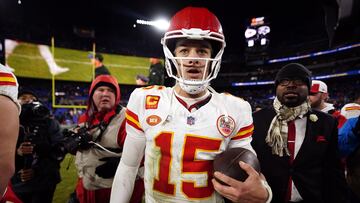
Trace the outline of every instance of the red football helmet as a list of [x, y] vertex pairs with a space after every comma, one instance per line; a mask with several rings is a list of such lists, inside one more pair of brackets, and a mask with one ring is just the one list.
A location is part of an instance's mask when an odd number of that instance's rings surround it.
[[[215, 15], [205, 8], [191, 7], [186, 7], [175, 14], [170, 21], [170, 26], [163, 38], [161, 43], [162, 43], [165, 56], [165, 65], [168, 75], [178, 81], [182, 89], [191, 94], [196, 94], [206, 89], [210, 81], [216, 77], [220, 69], [221, 60], [225, 46], [225, 40], [220, 22]], [[204, 71], [210, 73], [204, 76], [202, 80], [188, 80], [184, 78], [179, 74], [180, 70], [177, 60], [189, 59], [190, 58], [178, 57], [174, 57], [173, 52], [175, 48], [175, 41], [179, 39], [185, 39], [183, 38], [195, 40], [206, 40], [210, 42], [212, 46], [212, 54], [211, 58], [203, 58], [200, 60], [205, 60], [208, 65], [207, 68], [210, 68], [210, 71]], [[176, 71], [175, 74], [171, 64], [173, 64]]]

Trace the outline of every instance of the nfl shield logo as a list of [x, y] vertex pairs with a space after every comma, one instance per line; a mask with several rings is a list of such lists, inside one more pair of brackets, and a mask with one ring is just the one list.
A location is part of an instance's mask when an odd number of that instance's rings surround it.
[[195, 118], [191, 116], [188, 116], [187, 119], [187, 124], [190, 125], [194, 125], [195, 123]]

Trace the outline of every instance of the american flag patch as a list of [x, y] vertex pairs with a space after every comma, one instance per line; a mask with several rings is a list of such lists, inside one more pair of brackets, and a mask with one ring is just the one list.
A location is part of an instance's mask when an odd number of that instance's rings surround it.
[[17, 84], [15, 77], [14, 78], [13, 74], [9, 73], [6, 73], [0, 72], [0, 86], [5, 85], [12, 86], [16, 86]]

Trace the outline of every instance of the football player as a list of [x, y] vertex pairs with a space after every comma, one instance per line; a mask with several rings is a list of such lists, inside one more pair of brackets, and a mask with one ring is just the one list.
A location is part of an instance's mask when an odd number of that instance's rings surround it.
[[0, 174], [0, 202], [8, 202], [6, 201], [18, 202], [15, 196], [10, 187], [7, 188], [10, 179], [13, 175], [15, 170], [15, 156], [16, 144], [18, 136], [19, 124], [19, 119], [20, 105], [17, 100], [18, 88], [18, 83], [16, 78], [14, 74], [10, 72], [10, 70], [4, 66], [0, 64], [0, 121], [1, 119], [0, 127], [1, 131], [0, 132]]
[[[225, 46], [225, 41], [221, 24], [215, 15], [205, 8], [191, 7], [186, 7], [174, 15], [171, 21], [169, 30], [165, 34], [162, 40], [163, 49], [166, 58], [165, 63], [167, 74], [177, 81], [174, 87], [152, 86], [137, 89], [131, 94], [127, 108], [126, 116], [127, 122], [126, 126], [127, 136], [121, 160], [114, 180], [111, 197], [111, 202], [122, 203], [128, 202], [131, 195], [138, 167], [141, 162], [143, 155], [145, 155], [145, 202], [224, 202], [223, 197], [215, 192], [212, 180], [213, 176], [213, 170], [212, 163], [215, 156], [229, 148], [236, 147], [246, 148], [254, 152], [250, 144], [253, 127], [251, 108], [248, 102], [228, 94], [220, 94], [214, 91], [209, 85], [211, 80], [215, 78], [219, 72], [221, 60]], [[249, 167], [247, 171], [251, 174], [241, 189], [244, 193], [244, 199], [254, 202], [265, 202], [269, 194], [265, 187], [261, 184], [263, 180], [253, 168]], [[226, 189], [233, 189], [230, 184]]]

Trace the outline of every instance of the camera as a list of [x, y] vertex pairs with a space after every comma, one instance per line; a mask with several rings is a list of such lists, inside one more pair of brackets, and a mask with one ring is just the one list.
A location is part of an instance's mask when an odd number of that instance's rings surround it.
[[65, 129], [63, 131], [64, 139], [61, 143], [59, 147], [60, 152], [65, 155], [67, 153], [75, 154], [77, 150], [86, 150], [90, 148], [93, 144], [92, 144], [88, 142], [92, 141], [92, 137], [89, 133], [87, 128], [85, 127], [81, 127], [76, 130], [77, 131]]
[[34, 162], [38, 159], [41, 154], [42, 153], [38, 154], [46, 144], [44, 138], [47, 132], [47, 124], [46, 120], [49, 118], [50, 112], [48, 109], [39, 102], [34, 102], [30, 103], [26, 103], [21, 106], [20, 120], [19, 139], [25, 142], [31, 142], [31, 145], [35, 146], [33, 154], [28, 154], [24, 156], [23, 168], [27, 169], [31, 167]]
[[30, 103], [22, 104], [21, 108], [20, 121], [21, 124], [25, 125], [30, 123], [30, 124], [35, 122], [44, 120], [46, 118], [50, 115], [50, 112], [48, 108], [43, 105], [39, 102], [34, 102]]

